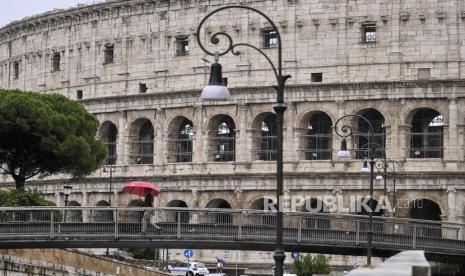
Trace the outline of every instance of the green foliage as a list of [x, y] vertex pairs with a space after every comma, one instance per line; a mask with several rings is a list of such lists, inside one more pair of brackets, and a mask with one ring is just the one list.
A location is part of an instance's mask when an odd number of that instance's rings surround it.
[[46, 176], [58, 173], [68, 173], [78, 177], [88, 174], [97, 169], [107, 153], [103, 143], [95, 138], [99, 124], [96, 118], [91, 114], [79, 103], [57, 94], [46, 95], [37, 93], [14, 90], [0, 90], [0, 164], [6, 173], [11, 175], [15, 181], [17, 189], [24, 189], [25, 181], [30, 178], [37, 175]]
[[323, 273], [327, 274], [331, 272], [328, 262], [327, 258], [323, 255], [317, 255], [305, 254], [300, 256], [299, 260], [294, 260], [292, 270], [291, 268], [291, 273], [297, 274], [297, 276], [310, 276], [319, 273]]
[[158, 250], [153, 248], [131, 248], [127, 250], [133, 255], [133, 258], [137, 259], [154, 260], [157, 256], [158, 258]]
[[0, 190], [0, 207], [28, 206], [55, 206], [55, 203], [44, 199], [41, 194], [36, 191], [26, 190], [28, 191], [16, 190]]

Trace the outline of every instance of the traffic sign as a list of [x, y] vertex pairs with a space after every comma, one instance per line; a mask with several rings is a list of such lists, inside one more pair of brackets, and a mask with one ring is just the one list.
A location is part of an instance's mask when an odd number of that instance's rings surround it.
[[294, 260], [298, 260], [300, 256], [299, 252], [292, 252], [291, 255]]
[[188, 258], [191, 258], [193, 255], [193, 251], [190, 249], [185, 249], [184, 252], [184, 256]]

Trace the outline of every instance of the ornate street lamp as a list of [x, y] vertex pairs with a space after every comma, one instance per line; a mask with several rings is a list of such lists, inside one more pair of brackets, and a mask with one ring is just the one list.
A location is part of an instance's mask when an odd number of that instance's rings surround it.
[[[72, 187], [73, 186], [68, 185], [64, 185], [63, 188], [63, 193], [65, 198], [64, 199], [65, 207], [69, 206], [68, 205], [68, 198], [71, 193]], [[66, 222], [66, 210], [65, 208], [63, 215], [63, 221]]]
[[67, 207], [68, 203], [68, 198], [71, 193], [71, 191], [73, 187], [69, 185], [64, 185], [63, 188], [63, 192], [65, 197], [64, 199], [65, 207]]
[[[235, 49], [240, 46], [249, 47], [259, 52], [268, 62], [272, 68], [278, 84], [274, 87], [277, 93], [277, 102], [272, 106], [276, 114], [276, 134], [277, 138], [276, 142], [277, 156], [277, 186], [276, 193], [277, 197], [276, 232], [276, 244], [274, 256], [276, 268], [275, 275], [279, 276], [283, 276], [283, 265], [285, 257], [283, 246], [283, 218], [280, 204], [283, 194], [283, 147], [282, 143], [283, 137], [283, 119], [286, 108], [284, 101], [284, 94], [285, 82], [291, 76], [282, 74], [282, 46], [280, 33], [274, 22], [260, 10], [248, 6], [238, 5], [230, 5], [216, 9], [205, 16], [199, 24], [196, 34], [198, 44], [202, 51], [215, 58], [215, 62], [211, 67], [211, 72], [209, 84], [202, 92], [201, 98], [204, 100], [223, 100], [228, 99], [230, 95], [223, 83], [221, 73], [221, 65], [218, 63], [219, 57], [224, 55], [230, 52], [235, 55], [239, 55], [241, 53]], [[257, 47], [246, 43], [238, 43], [234, 44], [231, 36], [224, 32], [217, 32], [211, 35], [210, 41], [214, 44], [219, 44], [219, 37], [225, 37], [229, 44], [226, 50], [219, 52], [213, 52], [206, 49], [202, 43], [200, 36], [201, 27], [206, 20], [214, 14], [227, 9], [245, 9], [257, 13], [266, 19], [271, 27], [270, 31], [275, 32], [277, 40], [278, 62], [277, 69], [270, 58], [261, 50]]]
[[378, 175], [375, 180], [383, 181], [383, 185], [384, 195], [385, 199], [387, 199], [387, 177], [388, 171], [389, 169], [392, 173], [393, 189], [393, 215], [395, 218], [395, 213], [397, 204], [396, 189], [396, 177], [395, 162], [388, 158], [386, 158], [386, 154], [382, 156], [384, 157], [377, 161], [375, 166], [379, 169], [377, 170], [382, 170], [383, 174], [384, 175]]
[[[336, 121], [335, 126], [335, 131], [338, 136], [342, 138], [341, 149], [338, 153], [338, 157], [343, 158], [350, 158], [350, 153], [347, 149], [347, 145], [346, 138], [351, 136], [355, 134], [368, 134], [368, 142], [367, 144], [369, 156], [368, 155], [370, 167], [369, 170], [367, 162], [368, 161], [364, 161], [364, 165], [360, 171], [363, 172], [370, 172], [369, 202], [370, 207], [368, 211], [369, 220], [369, 224], [367, 234], [367, 266], [371, 266], [372, 248], [373, 222], [374, 199], [373, 198], [373, 187], [375, 160], [375, 151], [378, 147], [373, 143], [373, 138], [374, 130], [373, 126], [370, 121], [366, 118], [362, 116], [354, 114], [350, 114], [341, 117]], [[342, 127], [338, 128], [339, 123], [344, 119], [349, 117], [352, 118], [357, 118], [362, 120], [366, 122], [369, 126], [368, 133], [361, 132], [357, 129], [353, 128], [351, 125], [343, 124]]]
[[114, 165], [110, 164], [108, 165], [109, 169], [108, 170], [106, 166], [107, 165], [103, 165], [102, 173], [103, 172], [105, 174], [109, 171], [109, 200], [108, 202], [110, 207], [112, 204], [112, 192], [113, 194], [112, 187], [112, 180], [113, 166]]

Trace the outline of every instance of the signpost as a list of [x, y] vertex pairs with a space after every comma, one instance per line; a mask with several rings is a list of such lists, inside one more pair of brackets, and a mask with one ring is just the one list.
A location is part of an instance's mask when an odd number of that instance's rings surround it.
[[185, 249], [184, 251], [184, 255], [187, 259], [189, 263], [190, 261], [190, 259], [193, 255], [193, 251], [190, 249]]

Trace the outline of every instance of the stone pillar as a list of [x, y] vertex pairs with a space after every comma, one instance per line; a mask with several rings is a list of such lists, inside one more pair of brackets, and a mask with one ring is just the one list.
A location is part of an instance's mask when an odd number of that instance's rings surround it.
[[294, 130], [296, 126], [294, 125], [299, 123], [295, 121], [295, 115], [296, 109], [294, 101], [287, 104], [287, 109], [285, 113], [284, 123], [283, 128], [283, 158], [285, 162], [288, 161], [298, 162], [298, 153], [299, 143], [295, 143], [295, 134]]
[[[88, 222], [92, 221], [92, 217], [91, 219], [92, 213], [88, 212], [87, 210], [83, 210], [82, 213], [82, 222]], [[90, 206], [89, 204], [89, 200], [88, 193], [84, 191], [82, 193], [82, 201], [81, 206]]]
[[200, 163], [206, 161], [204, 157], [203, 146], [203, 139], [208, 137], [204, 137], [203, 124], [203, 113], [202, 111], [204, 110], [202, 105], [196, 105], [195, 107], [194, 105], [194, 110], [193, 127], [194, 131], [193, 150], [192, 148], [193, 153], [192, 162], [196, 163]]
[[117, 149], [116, 153], [117, 155], [117, 159], [116, 164], [119, 165], [124, 165], [129, 163], [129, 160], [128, 155], [129, 151], [128, 150], [130, 146], [128, 142], [129, 135], [128, 131], [127, 118], [127, 112], [125, 111], [121, 111], [119, 115], [118, 130]]
[[[444, 159], [453, 160], [459, 160], [459, 156], [463, 156], [462, 151], [462, 146], [461, 148], [462, 143], [459, 143], [458, 138], [458, 133], [457, 124], [458, 118], [457, 101], [457, 97], [449, 97], [449, 106], [448, 129], [448, 138], [446, 141], [446, 136], [444, 138]], [[446, 133], [446, 129], [444, 129], [444, 136]]]
[[236, 161], [241, 162], [246, 162], [250, 161], [250, 155], [249, 144], [250, 140], [248, 139], [247, 126], [248, 118], [247, 113], [248, 105], [242, 101], [238, 101], [239, 123], [239, 128], [236, 132]]
[[155, 153], [154, 164], [157, 165], [161, 165], [165, 162], [164, 153], [164, 149], [169, 147], [167, 145], [165, 146], [164, 134], [165, 132], [164, 126], [165, 122], [165, 111], [162, 109], [157, 109], [156, 111], [155, 124], [155, 128], [154, 155]]
[[457, 214], [456, 205], [456, 190], [455, 186], [451, 186], [447, 187], [447, 214], [445, 209], [443, 213], [448, 215], [449, 221], [454, 222], [455, 222], [455, 218]]
[[[332, 160], [338, 160], [337, 154], [341, 147], [341, 144], [342, 138], [340, 137], [336, 134], [336, 130], [334, 128], [336, 121], [345, 115], [345, 110], [344, 101], [342, 100], [337, 100], [336, 103], [336, 117], [334, 122], [333, 123], [333, 132], [332, 151]], [[347, 140], [347, 146], [349, 151], [351, 151], [352, 150], [350, 140], [350, 136]], [[342, 125], [337, 126], [341, 128]]]
[[389, 107], [392, 112], [393, 116], [391, 115], [392, 121], [388, 122], [385, 122], [386, 126], [385, 125], [386, 135], [386, 156], [394, 160], [400, 159], [404, 157], [402, 153], [402, 148], [397, 146], [401, 143], [399, 135], [399, 124], [400, 120], [399, 116], [401, 116], [399, 99], [395, 98], [389, 100]]

